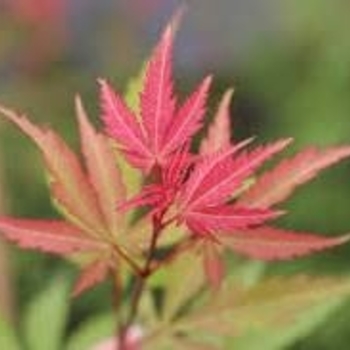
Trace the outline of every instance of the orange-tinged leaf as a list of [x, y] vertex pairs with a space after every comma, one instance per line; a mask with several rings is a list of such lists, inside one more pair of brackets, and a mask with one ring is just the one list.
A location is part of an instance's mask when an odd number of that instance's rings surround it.
[[41, 129], [30, 122], [26, 117], [17, 115], [16, 113], [3, 107], [0, 107], [0, 112], [17, 126], [34, 141], [41, 151], [44, 157], [49, 173], [49, 182], [54, 200], [62, 210], [63, 215], [70, 221], [82, 228], [93, 236], [98, 236], [105, 228], [103, 218], [98, 206], [96, 195], [76, 156], [57, 134], [48, 129]]
[[108, 259], [98, 259], [86, 267], [84, 269], [81, 273], [80, 276], [74, 286], [73, 293], [74, 298], [79, 295], [105, 280], [109, 271], [110, 266], [109, 265]]
[[116, 209], [117, 205], [125, 200], [125, 189], [119, 169], [117, 166], [115, 157], [108, 140], [104, 135], [96, 132], [94, 128], [89, 122], [80, 99], [76, 98], [76, 107], [80, 130], [82, 151], [84, 155], [87, 169], [90, 181], [96, 192], [99, 204], [109, 231], [112, 234], [117, 234], [118, 229], [123, 225], [123, 217]]
[[317, 251], [343, 244], [350, 240], [350, 234], [334, 237], [328, 237], [316, 235], [308, 233], [301, 233], [270, 227], [260, 227], [254, 229], [238, 231], [230, 234], [224, 234], [219, 237], [224, 244], [236, 252], [249, 256], [251, 258], [266, 260], [290, 259], [294, 257], [307, 255]]
[[0, 217], [0, 227], [1, 235], [8, 240], [17, 243], [21, 248], [42, 250], [40, 251], [62, 255], [67, 255], [76, 252], [91, 252], [102, 251], [108, 247], [105, 244], [99, 241], [85, 235], [76, 227], [62, 221], [44, 220], [17, 219], [6, 217]]
[[214, 117], [212, 124], [209, 127], [206, 138], [205, 137], [201, 143], [200, 150], [202, 154], [215, 152], [222, 148], [230, 146], [231, 129], [230, 116], [230, 110], [229, 108], [233, 93], [233, 89], [229, 89], [224, 95], [219, 105], [218, 111]]
[[312, 179], [322, 170], [340, 161], [345, 158], [350, 156], [350, 146], [340, 146], [338, 147], [333, 147], [321, 150], [314, 147], [310, 147], [300, 152], [292, 158], [285, 160], [278, 164], [275, 168], [261, 176], [251, 188], [246, 193], [242, 195], [238, 202], [243, 205], [253, 207], [267, 207], [283, 201], [291, 195], [297, 187]]

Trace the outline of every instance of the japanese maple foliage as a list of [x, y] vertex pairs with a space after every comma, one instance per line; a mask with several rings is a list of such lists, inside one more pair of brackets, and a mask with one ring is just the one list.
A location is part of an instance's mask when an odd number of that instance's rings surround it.
[[[291, 158], [285, 159], [272, 169], [259, 176], [255, 173], [274, 156], [282, 152], [292, 142], [292, 138], [285, 138], [262, 146], [252, 147], [252, 139], [231, 143], [229, 106], [233, 91], [229, 90], [225, 93], [206, 136], [203, 140], [196, 155], [191, 149], [191, 140], [204, 123], [207, 97], [212, 78], [208, 76], [183, 103], [179, 103], [174, 91], [172, 68], [173, 43], [176, 26], [173, 22], [167, 27], [146, 68], [138, 108], [133, 108], [104, 80], [100, 79], [101, 115], [107, 135], [96, 131], [89, 122], [80, 99], [75, 99], [84, 164], [53, 130], [37, 127], [26, 118], [4, 107], [0, 108], [1, 113], [34, 141], [42, 153], [49, 176], [49, 184], [53, 200], [65, 220], [32, 220], [0, 216], [0, 231], [5, 238], [16, 243], [21, 247], [66, 256], [80, 251], [89, 255], [89, 262], [85, 264], [75, 289], [76, 294], [104, 280], [108, 271], [113, 271], [113, 278], [118, 278], [120, 268], [127, 264], [138, 281], [131, 302], [130, 314], [121, 327], [120, 341], [122, 345], [128, 330], [137, 315], [138, 305], [145, 281], [153, 273], [184, 253], [200, 254], [204, 271], [212, 285], [218, 288], [225, 273], [220, 259], [227, 248], [250, 257], [266, 260], [289, 259], [341, 244], [349, 240], [350, 236], [326, 237], [312, 234], [287, 231], [270, 225], [272, 220], [286, 213], [275, 204], [280, 204], [301, 185], [312, 179], [322, 170], [350, 156], [350, 146], [334, 146], [321, 150], [314, 147], [307, 148]], [[136, 196], [128, 197], [125, 182], [116, 160], [113, 147], [117, 147], [128, 163], [144, 176], [145, 184]], [[146, 214], [131, 224], [127, 223], [126, 212], [131, 210], [138, 211], [141, 206], [147, 206]], [[168, 236], [174, 235], [174, 230], [179, 230], [183, 233], [168, 240]], [[165, 254], [157, 255], [158, 249], [167, 247]], [[139, 244], [134, 238], [139, 237]]]
[[[157, 176], [151, 176], [153, 182], [142, 190], [140, 194], [128, 201], [122, 208], [126, 209], [143, 205], [149, 205], [152, 214], [161, 213], [158, 220], [173, 221], [187, 228], [202, 249], [206, 269], [211, 271], [210, 265], [218, 266], [215, 270], [219, 271], [220, 259], [214, 259], [214, 252], [222, 251], [222, 247], [226, 246], [251, 257], [263, 259], [286, 259], [339, 244], [349, 239], [348, 235], [335, 238], [314, 236], [310, 234], [294, 233], [266, 226], [266, 222], [284, 213], [272, 206], [287, 198], [297, 187], [316, 176], [318, 172], [350, 155], [350, 146], [333, 147], [325, 150], [319, 150], [312, 148], [302, 151], [290, 160], [284, 160], [273, 170], [254, 180], [254, 185], [247, 188], [246, 184], [255, 176], [255, 172], [268, 160], [288, 146], [293, 141], [289, 138], [248, 151], [244, 149], [252, 140], [231, 144], [229, 103], [234, 90], [228, 90], [223, 97], [207, 136], [203, 141], [198, 155], [191, 154], [186, 146], [194, 132], [203, 124], [206, 95], [210, 79], [208, 77], [198, 90], [181, 107], [176, 107], [173, 96], [172, 73], [170, 68], [173, 34], [172, 26], [168, 26], [147, 67], [143, 89], [140, 94], [140, 115], [134, 115], [122, 101], [122, 97], [117, 94], [104, 82], [101, 89], [103, 117], [108, 134], [117, 141], [130, 163]], [[129, 141], [128, 137], [123, 134], [124, 129], [133, 130], [132, 134], [138, 143]], [[212, 273], [208, 272], [208, 277], [212, 280], [218, 280]], [[204, 245], [199, 241], [203, 239], [207, 241]], [[144, 101], [152, 101], [150, 106]], [[215, 246], [222, 246], [218, 250]]]
[[101, 80], [102, 117], [106, 125], [106, 130], [119, 144], [128, 160], [137, 167], [146, 171], [150, 171], [155, 166], [164, 164], [171, 153], [186, 143], [201, 127], [205, 110], [204, 109], [206, 98], [211, 81], [210, 77], [206, 78], [182, 106], [177, 110], [174, 92], [171, 65], [174, 30], [172, 25], [167, 27], [162, 38], [147, 66], [144, 82], [144, 87], [140, 96], [141, 115], [137, 117], [124, 103], [122, 97], [118, 95], [106, 81]]
[[85, 267], [75, 289], [76, 294], [104, 279], [109, 269], [114, 268], [115, 260], [115, 247], [125, 228], [124, 218], [114, 209], [116, 203], [123, 201], [125, 197], [125, 192], [118, 168], [115, 162], [115, 157], [105, 136], [96, 132], [88, 121], [79, 98], [76, 102], [82, 149], [85, 159], [86, 168], [81, 165], [78, 158], [56, 133], [50, 130], [42, 129], [34, 125], [24, 116], [20, 116], [6, 108], [1, 108], [1, 112], [33, 140], [42, 152], [47, 170], [49, 174], [49, 183], [54, 202], [66, 220], [46, 220], [9, 218], [4, 216], [0, 217], [0, 228], [6, 238], [17, 243], [21, 247], [29, 249], [38, 249], [44, 252], [67, 256], [77, 252], [88, 253], [90, 264]]

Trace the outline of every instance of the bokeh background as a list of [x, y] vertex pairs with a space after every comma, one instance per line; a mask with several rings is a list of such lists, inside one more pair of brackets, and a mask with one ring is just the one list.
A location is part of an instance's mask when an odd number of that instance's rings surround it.
[[[233, 85], [236, 90], [232, 109], [234, 136], [237, 140], [254, 134], [259, 142], [289, 136], [295, 137], [294, 152], [307, 144], [328, 145], [350, 142], [350, 2], [345, 0], [300, 0], [288, 1], [266, 0], [189, 0], [187, 12], [177, 38], [174, 62], [177, 87], [180, 94], [187, 93], [205, 74], [212, 73], [215, 77], [209, 111], [213, 110], [222, 92]], [[162, 28], [174, 11], [183, 1], [163, 0], [0, 0], [0, 102], [26, 113], [34, 121], [49, 125], [63, 134], [72, 145], [77, 145], [76, 123], [73, 108], [73, 95], [79, 91], [85, 101], [91, 116], [98, 126], [98, 99], [96, 79], [105, 76], [122, 92], [129, 78], [135, 75], [157, 41]], [[12, 126], [0, 121], [0, 198], [2, 212], [33, 217], [52, 217], [56, 215], [50, 202], [41, 163], [36, 148]], [[299, 191], [285, 207], [291, 212], [283, 221], [284, 225], [294, 229], [319, 232], [326, 235], [340, 234], [350, 230], [350, 163], [344, 162]], [[0, 316], [16, 325], [26, 303], [47, 284], [51, 277], [59, 273], [69, 277], [75, 274], [74, 268], [51, 257], [21, 251], [2, 244], [0, 258]], [[350, 302], [310, 335], [290, 345], [289, 349], [350, 349]], [[290, 274], [299, 271], [322, 274], [347, 272], [350, 267], [350, 245], [309, 258], [291, 262], [269, 264], [268, 273]], [[73, 303], [67, 334], [86, 317], [109, 307], [107, 287], [102, 286]]]

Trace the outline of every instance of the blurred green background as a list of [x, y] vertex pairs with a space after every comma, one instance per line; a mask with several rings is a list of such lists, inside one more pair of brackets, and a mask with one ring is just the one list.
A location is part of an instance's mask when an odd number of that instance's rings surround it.
[[[213, 110], [222, 92], [233, 85], [236, 89], [232, 109], [234, 134], [237, 139], [253, 135], [260, 141], [291, 136], [295, 138], [293, 152], [308, 144], [327, 145], [350, 142], [350, 2], [342, 0], [275, 1], [271, 0], [194, 0], [188, 2], [188, 10], [177, 39], [175, 57], [176, 81], [179, 92], [184, 94], [207, 73], [213, 73], [215, 77], [209, 111]], [[33, 0], [0, 0], [0, 102], [25, 113], [34, 121], [57, 129], [74, 147], [78, 143], [73, 107], [73, 95], [79, 91], [85, 101], [91, 116], [98, 126], [98, 99], [96, 78], [107, 77], [122, 92], [129, 78], [135, 75], [157, 41], [160, 31], [174, 10], [183, 1], [159, 0], [130, 1], [124, 0], [36, 0], [33, 6]], [[34, 146], [15, 129], [0, 121], [0, 190], [2, 211], [14, 215], [36, 217], [52, 217], [56, 215], [50, 202], [38, 153]], [[299, 191], [286, 206], [291, 213], [282, 220], [285, 226], [296, 230], [316, 232], [327, 235], [344, 233], [350, 229], [350, 165], [344, 162]], [[59, 274], [71, 279], [75, 274], [74, 268], [60, 260], [34, 253], [20, 251], [7, 245], [2, 248], [0, 263], [0, 312], [15, 324], [27, 302], [47, 285], [52, 277]], [[289, 349], [350, 349], [350, 302], [322, 326], [302, 340], [289, 345]], [[268, 273], [290, 274], [299, 271], [322, 274], [346, 272], [350, 263], [350, 245], [298, 261], [268, 264]], [[88, 315], [108, 309], [110, 304], [108, 286], [102, 286], [73, 302], [68, 333]]]

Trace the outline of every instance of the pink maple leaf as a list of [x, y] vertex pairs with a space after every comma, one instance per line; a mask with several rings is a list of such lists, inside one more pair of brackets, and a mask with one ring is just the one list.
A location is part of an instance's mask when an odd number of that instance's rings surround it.
[[[344, 243], [349, 240], [349, 234], [338, 237], [323, 237], [308, 233], [297, 233], [264, 226], [267, 221], [275, 218], [284, 212], [272, 208], [272, 206], [285, 200], [297, 187], [315, 177], [319, 171], [350, 156], [350, 146], [331, 147], [323, 151], [312, 148], [306, 149], [290, 160], [284, 160], [272, 170], [259, 177], [247, 191], [245, 184], [266, 161], [281, 151], [290, 143], [291, 139], [281, 140], [263, 147], [259, 147], [252, 151], [240, 151], [252, 140], [248, 140], [230, 146], [230, 130], [229, 104], [232, 93], [230, 89], [224, 96], [206, 137], [200, 146], [200, 155], [196, 156], [180, 150], [168, 156], [169, 160], [163, 164], [160, 177], [137, 197], [135, 203], [149, 205], [164, 212], [168, 208], [172, 207], [172, 214], [179, 224], [183, 222], [198, 241], [205, 241], [199, 247], [203, 254], [204, 268], [212, 285], [218, 287], [223, 274], [223, 268], [220, 258], [221, 249], [217, 249], [218, 245], [230, 248], [249, 257], [266, 260], [287, 259], [308, 254]], [[188, 162], [190, 156], [192, 161]]]
[[258, 224], [275, 217], [281, 213], [264, 208], [252, 209], [241, 207], [227, 203], [230, 197], [255, 170], [259, 167], [268, 159], [285, 148], [290, 143], [291, 139], [286, 139], [264, 147], [258, 148], [250, 153], [244, 152], [236, 154], [247, 142], [242, 143], [228, 148], [224, 148], [216, 152], [204, 156], [199, 160], [190, 176], [180, 192], [177, 204], [179, 208], [179, 219], [183, 221], [196, 232], [200, 234], [224, 230], [230, 230], [238, 228], [243, 228]]
[[146, 171], [150, 170], [155, 166], [163, 166], [169, 156], [178, 149], [190, 141], [191, 137], [202, 127], [206, 98], [211, 81], [210, 77], [206, 78], [182, 106], [177, 107], [173, 84], [172, 69], [172, 55], [175, 26], [174, 20], [166, 29], [147, 66], [144, 82], [144, 86], [140, 96], [141, 115], [137, 116], [127, 107], [123, 100], [105, 80], [100, 81], [101, 88], [102, 116], [108, 134], [115, 139], [129, 161], [135, 166]]

